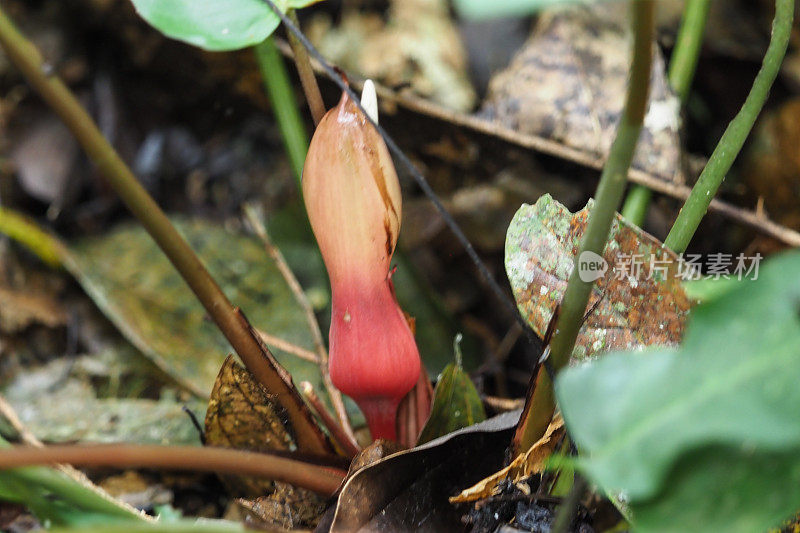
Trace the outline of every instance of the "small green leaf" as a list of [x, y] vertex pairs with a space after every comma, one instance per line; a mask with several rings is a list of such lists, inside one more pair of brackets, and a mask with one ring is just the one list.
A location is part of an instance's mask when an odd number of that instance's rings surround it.
[[757, 281], [747, 281], [694, 310], [681, 349], [610, 353], [597, 361], [562, 371], [556, 382], [556, 394], [568, 428], [583, 456], [578, 464], [593, 481], [610, 494], [623, 497], [633, 513], [634, 523], [640, 531], [675, 531], [698, 530], [750, 531], [765, 530], [795, 512], [800, 500], [800, 416], [800, 308], [800, 253], [792, 252], [774, 258], [763, 267]]
[[[258, 0], [132, 0], [136, 10], [147, 22], [167, 36], [210, 51], [223, 51], [240, 49], [258, 44], [271, 35], [280, 23], [280, 19], [265, 2]], [[289, 8], [301, 8], [320, 0], [275, 0], [275, 4], [283, 11]]]
[[480, 397], [469, 376], [463, 369], [461, 365], [461, 355], [459, 345], [461, 335], [458, 334], [455, 341], [456, 362], [446, 366], [436, 385], [430, 417], [420, 435], [418, 445], [429, 441], [457, 430], [483, 421], [486, 417]]

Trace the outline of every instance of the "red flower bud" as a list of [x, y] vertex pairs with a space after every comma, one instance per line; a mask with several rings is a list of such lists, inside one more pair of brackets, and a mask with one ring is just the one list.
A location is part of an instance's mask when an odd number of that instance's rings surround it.
[[303, 191], [308, 215], [330, 278], [332, 289], [332, 309], [329, 370], [334, 385], [355, 400], [364, 413], [373, 438], [395, 438], [395, 421], [398, 404], [417, 382], [420, 370], [419, 353], [410, 328], [396, 300], [390, 276], [390, 262], [397, 240], [401, 217], [401, 196], [399, 183], [388, 149], [379, 134], [349, 97], [344, 93], [339, 105], [327, 113], [320, 122], [311, 141], [303, 172]]

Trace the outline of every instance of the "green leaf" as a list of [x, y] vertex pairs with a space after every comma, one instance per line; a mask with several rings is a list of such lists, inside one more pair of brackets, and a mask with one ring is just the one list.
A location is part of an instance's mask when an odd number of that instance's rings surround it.
[[[267, 4], [260, 0], [132, 0], [137, 13], [154, 27], [167, 36], [210, 51], [223, 51], [240, 49], [258, 44], [271, 35], [280, 23], [280, 19]], [[283, 11], [290, 8], [301, 8], [320, 0], [275, 0], [275, 4]]]
[[[44, 523], [60, 526], [71, 526], [75, 527], [134, 520], [140, 523], [143, 517], [131, 508], [124, 506], [88, 482], [82, 483], [55, 468], [40, 466], [34, 466], [0, 471], [0, 498], [4, 500], [24, 504]], [[0, 450], [11, 445], [6, 440], [0, 437]]]
[[582, 0], [497, 0], [490, 2], [483, 0], [455, 0], [454, 3], [459, 14], [467, 18], [475, 18], [513, 16], [517, 16], [528, 15], [542, 9], [563, 4], [574, 4], [587, 3]]
[[[139, 225], [123, 225], [100, 237], [83, 240], [70, 246], [66, 265], [99, 307], [126, 337], [161, 369], [199, 396], [208, 397], [224, 358], [233, 350], [215, 325], [207, 317], [204, 309], [154, 242]], [[312, 336], [304, 313], [281, 274], [258, 240], [249, 236], [228, 231], [221, 225], [198, 220], [188, 221], [174, 220], [175, 224], [198, 254], [230, 300], [242, 308], [254, 327], [307, 350], [314, 351]], [[275, 357], [292, 375], [295, 382], [309, 380], [321, 396], [327, 399], [318, 364], [274, 348]]]
[[774, 258], [763, 267], [758, 280], [743, 282], [715, 300], [694, 309], [681, 350], [661, 350], [608, 354], [598, 361], [565, 370], [557, 379], [556, 394], [568, 428], [583, 455], [578, 464], [598, 486], [629, 503], [637, 528], [648, 531], [697, 530], [754, 531], [769, 528], [796, 511], [800, 497], [800, 358], [800, 253], [792, 252]]
[[459, 344], [461, 335], [456, 336], [456, 362], [446, 366], [439, 379], [435, 388], [431, 414], [421, 433], [417, 445], [422, 444], [462, 428], [484, 421], [486, 417], [480, 396], [474, 386], [469, 376], [462, 368]]
[[[59, 358], [39, 367], [19, 372], [3, 389], [3, 395], [17, 412], [22, 422], [38, 439], [48, 442], [130, 442], [165, 445], [170, 444], [200, 445], [198, 432], [183, 409], [184, 405], [202, 419], [207, 402], [193, 398], [180, 399], [174, 386], [161, 389], [158, 400], [133, 397], [149, 384], [150, 389], [165, 379], [163, 374], [146, 361], [138, 351], [123, 341], [96, 354], [80, 356], [76, 358]], [[0, 430], [5, 434], [14, 434], [13, 428], [6, 428], [0, 421]]]

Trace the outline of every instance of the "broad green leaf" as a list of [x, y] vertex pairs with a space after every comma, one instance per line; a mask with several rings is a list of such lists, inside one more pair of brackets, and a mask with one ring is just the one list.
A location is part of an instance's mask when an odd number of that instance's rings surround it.
[[[484, 421], [486, 417], [480, 396], [474, 386], [469, 376], [462, 368], [461, 361], [460, 349], [456, 343], [456, 361], [446, 366], [439, 379], [435, 388], [430, 417], [424, 427], [418, 440], [419, 445], [462, 428]], [[461, 341], [459, 335], [456, 342]]]
[[[129, 340], [165, 372], [201, 397], [208, 396], [224, 359], [232, 350], [225, 338], [207, 317], [204, 309], [148, 234], [139, 225], [122, 225], [103, 236], [83, 240], [72, 245], [65, 263], [97, 305]], [[185, 221], [175, 220], [176, 225], [200, 257], [231, 301], [242, 308], [255, 328], [313, 352], [313, 341], [305, 315], [285, 281], [259, 241], [249, 236], [226, 230], [224, 226], [198, 220]], [[326, 397], [318, 364], [274, 348], [275, 357], [292, 375], [295, 382], [309, 380], [322, 397]]]
[[563, 371], [556, 382], [556, 394], [569, 430], [583, 455], [578, 464], [602, 489], [627, 501], [639, 530], [657, 531], [704, 530], [747, 531], [764, 530], [800, 508], [800, 355], [800, 253], [794, 252], [775, 257], [764, 266], [757, 281], [744, 281], [720, 297], [694, 309], [681, 349], [607, 354], [600, 360]]
[[[0, 499], [26, 505], [40, 521], [53, 525], [78, 527], [126, 521], [142, 522], [142, 517], [133, 509], [118, 502], [88, 482], [83, 483], [54, 468], [39, 466], [33, 466], [0, 471]], [[11, 445], [0, 436], [0, 454], [4, 448]]]
[[[258, 0], [132, 0], [137, 13], [154, 27], [167, 36], [210, 51], [223, 51], [240, 49], [258, 44], [271, 35], [280, 23], [280, 19], [265, 2]], [[290, 8], [301, 8], [320, 0], [275, 0], [275, 4], [283, 11]]]

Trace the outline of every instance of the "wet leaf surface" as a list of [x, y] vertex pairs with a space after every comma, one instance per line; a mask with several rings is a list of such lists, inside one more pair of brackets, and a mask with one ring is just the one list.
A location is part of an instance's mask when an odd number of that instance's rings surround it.
[[[613, 223], [609, 240], [603, 255], [607, 268], [598, 280], [590, 301], [590, 306], [602, 298], [595, 310], [587, 319], [578, 337], [573, 354], [573, 359], [582, 360], [602, 351], [654, 345], [675, 345], [682, 339], [685, 321], [693, 302], [685, 294], [679, 275], [678, 257], [654, 238], [617, 216]], [[523, 205], [515, 216], [508, 230], [505, 260], [506, 269], [519, 310], [539, 336], [543, 336], [556, 306], [561, 300], [587, 223], [590, 206], [574, 214], [546, 194], [533, 206]], [[637, 270], [631, 266], [634, 256], [641, 265]]]
[[173, 393], [162, 393], [162, 399], [144, 399], [124, 397], [104, 396], [97, 389], [103, 389], [106, 395], [111, 394], [118, 380], [125, 380], [132, 393], [138, 388], [137, 381], [143, 384], [153, 376], [134, 361], [140, 355], [134, 350], [121, 346], [117, 349], [90, 356], [58, 359], [40, 367], [19, 374], [4, 388], [3, 393], [27, 428], [40, 440], [48, 442], [133, 442], [147, 444], [200, 444], [199, 434], [184, 410], [184, 406], [201, 416], [205, 408], [203, 403], [194, 399], [182, 400]]
[[600, 360], [564, 370], [556, 381], [556, 393], [566, 424], [582, 455], [577, 465], [608, 494], [623, 496], [633, 513], [634, 525], [641, 531], [683, 531], [695, 529], [700, 522], [709, 531], [758, 531], [776, 525], [796, 511], [800, 492], [800, 423], [797, 414], [800, 404], [800, 360], [797, 355], [800, 344], [800, 285], [785, 283], [800, 276], [800, 252], [779, 255], [763, 266], [758, 281], [744, 281], [731, 291], [694, 310], [680, 350], [652, 350], [647, 353], [624, 352], [607, 354]]
[[[165, 372], [200, 396], [209, 394], [225, 355], [232, 350], [225, 338], [207, 317], [205, 311], [164, 255], [141, 226], [121, 225], [103, 236], [80, 241], [71, 245], [67, 266], [99, 307], [129, 340]], [[311, 334], [303, 312], [280, 273], [259, 242], [253, 238], [225, 229], [222, 225], [196, 220], [177, 220], [177, 226], [231, 301], [242, 308], [252, 325], [260, 330], [309, 350], [314, 350]], [[274, 349], [274, 356], [292, 375], [295, 382], [309, 381], [326, 402], [327, 398], [317, 364]]]
[[392, 455], [357, 472], [344, 486], [339, 497], [335, 515], [330, 532], [370, 531], [443, 531], [464, 529], [460, 519], [462, 512], [448, 502], [448, 497], [500, 468], [507, 447], [519, 416], [519, 411], [501, 415], [442, 437], [417, 448]]
[[[542, 12], [532, 35], [508, 67], [493, 78], [481, 114], [519, 132], [554, 140], [567, 146], [607, 156], [623, 106], [630, 61], [630, 38], [624, 6], [610, 3], [589, 8], [576, 8]], [[678, 172], [680, 152], [678, 102], [667, 85], [663, 58], [654, 42], [654, 57], [649, 106], [633, 165], [666, 180], [673, 180]]]

